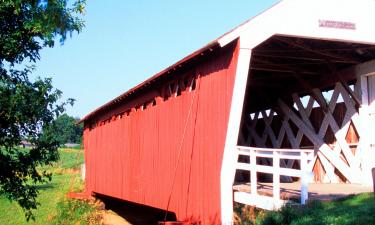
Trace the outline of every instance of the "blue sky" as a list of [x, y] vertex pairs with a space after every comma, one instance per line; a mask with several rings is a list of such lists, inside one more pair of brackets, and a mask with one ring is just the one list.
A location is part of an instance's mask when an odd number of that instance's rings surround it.
[[141, 0], [135, 1], [113, 0], [109, 1], [93, 0], [87, 0], [84, 30], [79, 34], [67, 39], [63, 45], [58, 44], [53, 48], [41, 51], [41, 61], [37, 63], [36, 75], [43, 77], [52, 77], [54, 86], [63, 91], [63, 100], [71, 97], [77, 100], [74, 106], [67, 109], [68, 114], [77, 117], [82, 117], [103, 104], [107, 102], [156, 73], [167, 67], [248, 19], [256, 15], [274, 4], [277, 0], [237, 0], [233, 1], [223, 0], [193, 0], [187, 1], [165, 0]]

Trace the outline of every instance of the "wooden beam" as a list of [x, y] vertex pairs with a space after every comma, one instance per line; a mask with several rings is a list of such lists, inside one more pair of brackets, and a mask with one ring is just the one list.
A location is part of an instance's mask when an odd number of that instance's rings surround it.
[[[320, 78], [310, 80], [309, 82], [310, 86], [315, 88], [322, 89], [330, 88], [334, 87], [337, 82], [339, 81], [337, 76], [336, 78], [333, 74], [322, 74]], [[284, 86], [285, 92], [281, 93], [280, 94], [282, 98], [288, 97], [294, 93], [299, 93], [297, 94], [303, 95], [310, 94], [310, 92], [305, 88], [301, 85], [297, 85], [293, 86]], [[342, 70], [339, 71], [339, 72], [346, 83], [352, 81], [356, 79], [355, 70], [356, 66], [353, 66], [346, 69]]]
[[314, 104], [310, 103], [311, 101], [311, 96], [310, 98], [307, 106], [307, 110], [306, 111], [301, 101], [299, 96], [296, 93], [292, 95], [292, 97], [294, 101], [295, 102], [302, 119], [306, 122], [307, 126], [309, 126], [309, 128], [314, 129], [313, 125], [312, 125], [310, 120], [309, 117], [311, 113], [313, 105]]
[[315, 72], [311, 71], [303, 70], [300, 68], [293, 67], [289, 65], [284, 65], [280, 63], [276, 63], [271, 61], [263, 60], [258, 58], [254, 58], [253, 62], [250, 68], [255, 70], [255, 69], [259, 70], [263, 70], [268, 71], [266, 70], [277, 72], [293, 73], [294, 72], [297, 70], [302, 74], [315, 75], [320, 75], [320, 73]]
[[329, 61], [329, 66], [334, 76], [337, 76], [341, 84], [348, 93], [351, 96], [355, 103], [357, 108], [359, 108], [361, 106], [361, 102], [359, 98], [355, 95], [354, 91], [349, 88], [349, 87], [342, 76], [341, 75], [337, 70], [335, 66], [334, 66], [332, 61]]
[[339, 77], [340, 82], [343, 87], [348, 93], [354, 101], [355, 103], [356, 108], [359, 108], [361, 105], [362, 104], [360, 99], [357, 96], [351, 88], [350, 90], [350, 88], [344, 80], [339, 73], [337, 73], [338, 79]]
[[[279, 103], [280, 107], [289, 118], [303, 131], [304, 135], [310, 139], [314, 144], [314, 145], [319, 147], [319, 151], [346, 177], [349, 182], [354, 183], [358, 181], [359, 179], [351, 170], [349, 166], [344, 163], [339, 157], [336, 157], [335, 153], [331, 149], [323, 140], [323, 139], [316, 134], [314, 130], [313, 130], [294, 113], [283, 101], [279, 99]], [[331, 180], [334, 179], [333, 174], [329, 174], [331, 175]]]
[[318, 89], [315, 89], [306, 81], [304, 79], [300, 77], [298, 73], [294, 73], [295, 78], [297, 79], [304, 88], [310, 92], [310, 93], [319, 104], [326, 113], [328, 110], [328, 105], [324, 98], [322, 96], [318, 95], [316, 91]]
[[[309, 56], [309, 57], [304, 55], [302, 56], [298, 55], [297, 53], [293, 53], [293, 55], [288, 55], [287, 56], [286, 51], [273, 52], [267, 53], [268, 52], [262, 53], [262, 50], [256, 50], [254, 56], [257, 57], [277, 58], [289, 59], [294, 60], [308, 61], [319, 62], [326, 62], [326, 60], [325, 58], [321, 58]], [[334, 63], [348, 63], [346, 60], [332, 59], [331, 61]], [[353, 64], [354, 63], [349, 63], [351, 64]]]
[[265, 81], [270, 82], [270, 79], [273, 80], [275, 79], [280, 80], [287, 78], [293, 78], [293, 76], [288, 73], [253, 73], [252, 78], [252, 82], [255, 81]]
[[310, 47], [301, 43], [296, 43], [288, 39], [289, 38], [274, 37], [275, 39], [280, 41], [286, 44], [302, 49], [306, 51], [311, 52], [317, 55], [321, 55], [321, 56], [333, 58], [333, 59], [338, 60], [344, 61], [348, 63], [355, 64], [361, 63], [361, 62], [355, 59], [344, 57], [341, 55], [330, 53], [327, 52], [322, 50], [314, 49], [313, 49]]
[[280, 82], [279, 84], [275, 83], [272, 83], [262, 82], [255, 81], [253, 82], [249, 85], [251, 88], [256, 88], [259, 89], [260, 87], [263, 92], [264, 90], [265, 86], [267, 88], [274, 88], [272, 89], [280, 88]]
[[[253, 66], [249, 68], [251, 69], [249, 70], [263, 71], [270, 72], [287, 73], [293, 73], [296, 72], [292, 70], [288, 70], [279, 68], [280, 69], [276, 68], [268, 68], [265, 66]], [[304, 74], [315, 75], [319, 75], [319, 73], [304, 71], [305, 72], [300, 72]]]
[[[326, 177], [325, 178], [329, 180], [332, 183], [334, 183], [338, 182], [338, 178], [337, 177], [334, 173], [335, 168], [326, 157], [325, 155], [320, 152], [317, 153], [317, 158], [319, 158], [322, 165], [326, 173]], [[313, 164], [312, 164], [310, 168], [313, 169]]]

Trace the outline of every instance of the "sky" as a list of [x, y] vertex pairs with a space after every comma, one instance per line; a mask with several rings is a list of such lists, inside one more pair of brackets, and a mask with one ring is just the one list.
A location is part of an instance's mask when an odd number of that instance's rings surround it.
[[72, 116], [81, 118], [92, 111], [167, 67], [171, 65], [252, 17], [260, 13], [277, 2], [277, 0], [191, 0], [187, 1], [165, 0], [107, 0], [87, 0], [86, 13], [83, 18], [85, 22], [85, 27], [79, 35], [75, 34], [61, 45], [57, 42], [54, 48], [45, 49], [41, 50], [41, 60], [36, 64], [37, 68], [35, 74], [41, 77], [52, 77], [54, 86], [63, 92], [63, 99], [72, 98], [76, 99], [74, 106], [67, 108], [67, 113]]

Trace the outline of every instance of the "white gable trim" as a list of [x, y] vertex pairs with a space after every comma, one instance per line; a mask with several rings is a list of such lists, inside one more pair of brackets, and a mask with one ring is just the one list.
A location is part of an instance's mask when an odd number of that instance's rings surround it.
[[244, 41], [240, 39], [240, 46], [237, 65], [234, 85], [229, 116], [224, 152], [221, 170], [221, 218], [222, 224], [233, 224], [233, 184], [236, 170], [235, 167], [238, 157], [236, 149], [240, 126], [243, 107], [244, 98], [246, 90], [247, 81], [251, 55], [251, 50], [243, 46], [247, 46]]
[[241, 36], [245, 35], [251, 39], [247, 40], [249, 48], [253, 48], [272, 36], [277, 34], [282, 35], [304, 37], [318, 39], [344, 41], [358, 43], [375, 44], [375, 28], [374, 30], [375, 19], [375, 0], [284, 0], [275, 5], [271, 8], [263, 13], [257, 16], [218, 39], [219, 45], [224, 46]]

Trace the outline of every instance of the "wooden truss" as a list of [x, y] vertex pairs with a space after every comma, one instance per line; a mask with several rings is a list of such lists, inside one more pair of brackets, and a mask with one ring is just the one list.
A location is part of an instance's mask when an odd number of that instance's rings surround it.
[[[360, 99], [358, 92], [358, 83], [354, 85], [352, 90], [345, 82], [337, 82], [332, 90], [323, 92], [322, 90], [316, 89], [311, 90], [310, 94], [302, 97], [297, 94], [292, 94], [292, 101], [288, 104], [279, 98], [277, 106], [268, 110], [264, 110], [248, 115], [243, 127], [240, 138], [240, 144], [244, 144], [248, 146], [273, 148], [293, 148], [298, 149], [311, 148], [315, 149], [315, 159], [310, 162], [309, 167], [315, 174], [315, 181], [322, 182], [349, 182], [354, 183], [359, 182], [360, 177], [361, 161], [360, 147], [358, 143], [361, 136], [360, 122], [357, 105], [357, 99]], [[293, 160], [284, 161], [286, 168], [299, 167], [298, 163]]]

